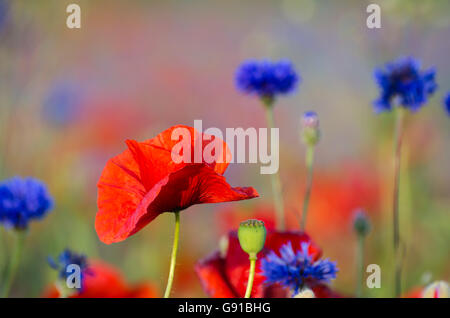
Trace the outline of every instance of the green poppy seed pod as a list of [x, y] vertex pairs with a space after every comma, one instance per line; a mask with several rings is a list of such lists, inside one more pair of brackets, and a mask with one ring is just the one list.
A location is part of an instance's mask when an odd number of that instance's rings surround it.
[[449, 298], [450, 296], [450, 287], [448, 283], [444, 281], [436, 281], [425, 288], [422, 293], [422, 298]]
[[315, 298], [315, 294], [314, 293], [311, 289], [307, 288], [303, 288], [300, 292], [295, 295], [294, 298]]
[[366, 214], [363, 210], [357, 210], [354, 215], [354, 217], [353, 226], [355, 231], [358, 235], [365, 236], [370, 232], [371, 226], [370, 222]]
[[309, 112], [305, 112], [301, 118], [301, 136], [303, 143], [309, 146], [314, 146], [318, 143], [320, 139], [319, 120], [317, 113], [311, 111], [307, 111]]
[[258, 220], [254, 219], [252, 219], [241, 222], [238, 231], [238, 236], [241, 248], [248, 254], [250, 259], [256, 259], [257, 254], [263, 249], [265, 243], [266, 233], [266, 229], [263, 221]]

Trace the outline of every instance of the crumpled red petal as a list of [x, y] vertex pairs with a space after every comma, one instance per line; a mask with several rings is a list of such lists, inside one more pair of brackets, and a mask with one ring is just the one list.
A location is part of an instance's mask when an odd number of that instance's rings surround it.
[[326, 285], [322, 284], [321, 284], [314, 286], [312, 289], [314, 293], [316, 298], [342, 298], [345, 297], [341, 294], [336, 292], [331, 289]]
[[196, 264], [195, 270], [201, 281], [203, 288], [207, 294], [211, 297], [216, 298], [234, 298], [238, 296], [233, 290], [225, 278], [225, 267], [224, 260], [220, 257], [220, 253], [216, 251], [209, 256], [202, 260]]

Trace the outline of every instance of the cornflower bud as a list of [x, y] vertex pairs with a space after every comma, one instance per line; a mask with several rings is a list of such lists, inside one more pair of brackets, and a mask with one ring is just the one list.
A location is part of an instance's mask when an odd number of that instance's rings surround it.
[[365, 236], [370, 232], [371, 226], [370, 221], [367, 216], [366, 213], [362, 210], [357, 210], [354, 216], [353, 227], [355, 231], [358, 235]]
[[319, 142], [320, 136], [319, 123], [319, 119], [317, 113], [312, 111], [306, 111], [301, 118], [301, 137], [303, 142], [308, 146], [315, 146]]

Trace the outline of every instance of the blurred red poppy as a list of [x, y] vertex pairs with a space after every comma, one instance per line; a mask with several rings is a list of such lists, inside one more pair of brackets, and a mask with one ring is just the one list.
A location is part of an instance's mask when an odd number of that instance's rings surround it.
[[[110, 265], [97, 261], [89, 264], [89, 273], [83, 275], [82, 291], [70, 296], [70, 298], [154, 298], [159, 297], [155, 287], [149, 284], [142, 284], [131, 287], [127, 285], [119, 271]], [[50, 298], [60, 298], [60, 293], [55, 285], [51, 285], [44, 293], [43, 297]]]
[[[225, 171], [230, 161], [230, 152], [225, 142], [213, 136], [198, 133], [194, 128], [185, 126], [174, 126], [152, 139], [142, 142], [127, 140], [128, 149], [121, 154], [109, 160], [105, 167], [98, 183], [98, 209], [95, 226], [100, 240], [108, 244], [121, 241], [136, 233], [160, 214], [166, 212], [173, 212], [183, 210], [194, 204], [223, 202], [250, 199], [258, 196], [257, 191], [251, 187], [231, 187], [222, 175]], [[172, 158], [172, 148], [182, 140], [172, 140], [172, 134], [177, 127], [189, 132], [190, 137], [191, 161], [184, 160], [179, 163], [174, 162]], [[201, 155], [201, 163], [195, 163], [195, 149], [199, 147], [202, 154], [207, 146], [213, 142], [222, 144], [222, 153], [215, 153], [212, 162], [207, 163]]]
[[416, 287], [407, 292], [406, 294], [401, 297], [403, 298], [422, 298], [422, 296], [423, 288], [417, 287]]
[[243, 207], [239, 206], [227, 207], [219, 210], [216, 214], [216, 221], [219, 234], [223, 235], [227, 234], [230, 230], [238, 228], [242, 220], [249, 219], [257, 219], [263, 221], [265, 226], [267, 230], [275, 230], [275, 212], [271, 204], [264, 205], [260, 204], [253, 208], [247, 209]]
[[[205, 291], [209, 296], [217, 298], [244, 297], [248, 279], [249, 271], [249, 264], [248, 255], [241, 249], [236, 231], [231, 231], [228, 236], [228, 246], [226, 251], [215, 251], [209, 256], [197, 263], [196, 270]], [[263, 258], [272, 250], [278, 251], [282, 245], [291, 242], [293, 249], [299, 249], [302, 242], [310, 242], [310, 248], [309, 253], [315, 261], [321, 257], [321, 251], [311, 240], [307, 234], [299, 232], [282, 232], [268, 231], [264, 248], [258, 255], [254, 283], [251, 295], [252, 298], [271, 297], [287, 297], [287, 290], [278, 285], [268, 285], [264, 284], [265, 278], [261, 273], [260, 263]], [[325, 285], [311, 286], [317, 298], [328, 298], [341, 297], [338, 294], [332, 291]]]
[[[378, 214], [380, 201], [380, 195], [379, 184], [373, 172], [356, 164], [343, 166], [337, 173], [318, 174], [314, 177], [312, 193], [309, 208], [307, 226], [308, 233], [313, 234], [316, 239], [331, 239], [337, 236], [349, 233], [351, 228], [355, 209], [362, 208], [367, 211], [372, 219]], [[303, 189], [301, 192], [300, 201], [296, 198], [299, 206], [301, 206], [303, 199]]]

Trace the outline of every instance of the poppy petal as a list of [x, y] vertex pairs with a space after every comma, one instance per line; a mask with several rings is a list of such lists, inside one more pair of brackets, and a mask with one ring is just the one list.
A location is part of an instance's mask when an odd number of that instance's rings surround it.
[[[227, 168], [232, 158], [230, 150], [226, 143], [224, 141], [217, 137], [206, 134], [200, 134], [195, 128], [182, 125], [176, 125], [159, 134], [159, 135], [154, 138], [147, 141], [148, 144], [156, 148], [163, 150], [172, 156], [171, 152], [180, 141], [186, 132], [190, 138], [191, 159], [189, 163], [203, 163], [209, 165], [213, 170], [219, 174], [223, 174]], [[203, 156], [205, 149], [211, 142], [215, 142], [218, 147], [216, 147], [217, 153], [214, 154], [215, 160], [209, 163], [205, 161]], [[195, 151], [198, 151], [198, 158], [195, 157]], [[200, 137], [202, 138], [201, 147], [200, 146]]]
[[196, 265], [195, 270], [201, 281], [203, 287], [206, 293], [210, 296], [214, 298], [233, 298], [237, 297], [231, 287], [225, 279], [224, 268], [224, 260], [220, 256], [220, 252], [214, 252]]
[[100, 178], [98, 185], [98, 211], [96, 216], [95, 225], [96, 231], [101, 241], [108, 244], [115, 241], [116, 233], [120, 231], [129, 216], [133, 214], [140, 205], [147, 193], [145, 186], [141, 183], [139, 167], [128, 149], [125, 152], [109, 160]]
[[343, 298], [343, 295], [340, 294], [336, 292], [331, 289], [326, 285], [322, 284], [320, 284], [313, 287], [312, 288], [316, 298]]
[[180, 211], [194, 204], [211, 203], [216, 203], [249, 199], [259, 196], [254, 188], [232, 188], [226, 181], [224, 177], [218, 174], [208, 166], [201, 164], [192, 164], [185, 167], [171, 174], [150, 190], [133, 213], [127, 218], [122, 227], [115, 235], [114, 241], [120, 241], [136, 233], [160, 214], [166, 212]]

